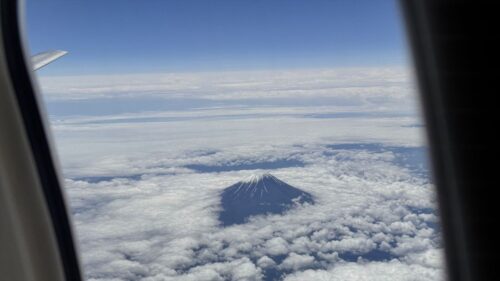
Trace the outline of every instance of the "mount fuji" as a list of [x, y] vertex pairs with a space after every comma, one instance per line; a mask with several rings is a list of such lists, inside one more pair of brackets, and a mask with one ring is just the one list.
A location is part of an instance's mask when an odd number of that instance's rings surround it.
[[271, 174], [267, 173], [262, 175], [254, 175], [247, 179], [230, 186], [223, 190], [221, 194], [221, 204], [223, 209], [219, 214], [219, 220], [223, 226], [227, 226], [245, 223], [249, 217], [271, 213], [274, 214], [282, 214], [286, 211], [294, 207], [305, 203], [314, 204], [313, 196], [280, 180]]

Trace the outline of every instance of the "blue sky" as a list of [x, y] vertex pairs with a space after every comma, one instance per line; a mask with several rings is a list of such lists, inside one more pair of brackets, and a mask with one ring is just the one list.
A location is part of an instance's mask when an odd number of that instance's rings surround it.
[[63, 49], [71, 52], [68, 56], [40, 72], [44, 75], [132, 73], [155, 72], [176, 72], [287, 68], [312, 68], [321, 67], [402, 65], [405, 60], [405, 43], [397, 3], [388, 0], [362, 1], [328, 1], [314, 0], [310, 1], [280, 0], [270, 1], [254, 0], [250, 1], [218, 0], [210, 1], [178, 0], [167, 1], [163, 0], [136, 1], [128, 0], [97, 0], [79, 1], [57, 0], [27, 0], [27, 27], [31, 53], [54, 49]]

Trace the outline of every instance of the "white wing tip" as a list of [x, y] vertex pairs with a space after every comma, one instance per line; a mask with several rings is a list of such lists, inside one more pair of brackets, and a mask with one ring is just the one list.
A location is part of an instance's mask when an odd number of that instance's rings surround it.
[[62, 50], [55, 50], [53, 51], [49, 51], [40, 53], [35, 55], [31, 57], [33, 68], [33, 70], [36, 70], [46, 65], [63, 56], [67, 54], [69, 52]]

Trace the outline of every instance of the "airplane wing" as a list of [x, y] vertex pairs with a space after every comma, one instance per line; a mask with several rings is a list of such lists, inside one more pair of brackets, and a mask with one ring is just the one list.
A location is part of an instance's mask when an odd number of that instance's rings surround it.
[[53, 51], [50, 51], [44, 52], [34, 55], [31, 58], [33, 67], [33, 71], [38, 69], [67, 54], [67, 51], [57, 50]]

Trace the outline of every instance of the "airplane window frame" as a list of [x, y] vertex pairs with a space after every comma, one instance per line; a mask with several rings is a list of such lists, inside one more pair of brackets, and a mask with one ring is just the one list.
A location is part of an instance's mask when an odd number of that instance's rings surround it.
[[[472, 160], [472, 154], [463, 147], [461, 151], [456, 145], [470, 145], [489, 146], [483, 134], [474, 144], [469, 137], [473, 125], [469, 122], [462, 128], [455, 127], [460, 118], [455, 119], [451, 110], [464, 105], [469, 100], [447, 99], [451, 95], [450, 90], [455, 90], [454, 94], [460, 96], [466, 94], [467, 88], [447, 87], [456, 80], [445, 79], [443, 72], [452, 67], [465, 72], [468, 66], [465, 61], [452, 61], [453, 58], [441, 55], [451, 46], [435, 41], [435, 30], [446, 32], [462, 32], [471, 36], [475, 28], [465, 28], [464, 24], [456, 21], [459, 16], [468, 14], [467, 6], [454, 5], [449, 1], [431, 5], [432, 1], [402, 0], [402, 6], [407, 20], [408, 32], [413, 50], [420, 87], [430, 144], [434, 173], [443, 225], [448, 276], [449, 280], [469, 280], [482, 279], [493, 267], [487, 269], [488, 263], [480, 264], [488, 255], [483, 241], [471, 243], [471, 239], [488, 238], [483, 224], [473, 223], [472, 219], [486, 214], [488, 208], [479, 208], [479, 202], [492, 202], [487, 193], [468, 197], [474, 187], [470, 184], [484, 183], [491, 179], [492, 175], [473, 181], [461, 182], [484, 172], [473, 168], [469, 171], [462, 169], [463, 161]], [[31, 71], [27, 65], [20, 21], [20, 1], [2, 1], [0, 5], [3, 43], [11, 79], [23, 121], [24, 129], [29, 139], [29, 143], [52, 220], [52, 226], [55, 231], [65, 275], [67, 280], [82, 280], [78, 258], [57, 165], [54, 160], [50, 136], [47, 132], [46, 117], [39, 104], [36, 87], [33, 82]], [[470, 110], [482, 111], [485, 103], [474, 103], [469, 105]], [[471, 41], [464, 41], [467, 45], [461, 46], [460, 53], [472, 44], [477, 37], [472, 37]], [[469, 81], [461, 81], [465, 84], [480, 81], [476, 76]], [[451, 13], [443, 13], [443, 9], [451, 8]], [[465, 139], [457, 140], [456, 136], [465, 136]], [[482, 258], [477, 261], [472, 260], [478, 255]], [[482, 157], [476, 155], [475, 162]], [[440, 30], [444, 25], [448, 30]], [[452, 120], [448, 124], [442, 120]], [[470, 25], [479, 24], [468, 21]], [[475, 253], [472, 257], [467, 253]]]
[[1, 34], [3, 38], [4, 50], [11, 81], [17, 99], [19, 111], [22, 117], [24, 127], [43, 192], [50, 215], [64, 273], [66, 280], [83, 280], [75, 241], [70, 221], [69, 214], [61, 183], [60, 171], [53, 155], [53, 146], [47, 128], [46, 114], [42, 110], [38, 93], [26, 55], [25, 42], [23, 35], [22, 1], [2, 1], [0, 2], [1, 22]]

